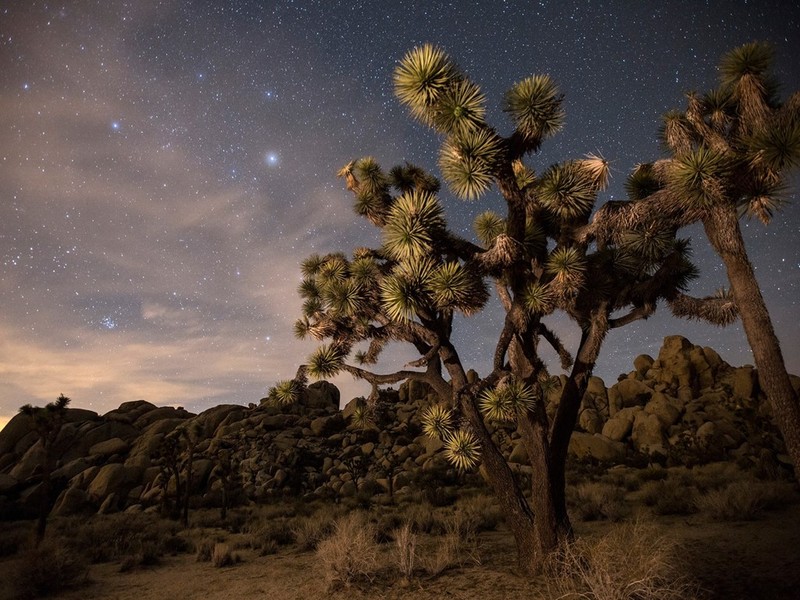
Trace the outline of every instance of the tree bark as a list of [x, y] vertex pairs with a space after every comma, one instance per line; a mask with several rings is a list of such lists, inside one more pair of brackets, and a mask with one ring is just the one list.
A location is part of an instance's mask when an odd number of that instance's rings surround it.
[[712, 208], [703, 220], [705, 231], [710, 242], [725, 264], [732, 292], [756, 365], [760, 384], [771, 404], [777, 425], [781, 431], [788, 452], [794, 464], [796, 478], [800, 475], [800, 405], [787, 371], [778, 340], [752, 267], [747, 255], [736, 212], [734, 207], [726, 205]]

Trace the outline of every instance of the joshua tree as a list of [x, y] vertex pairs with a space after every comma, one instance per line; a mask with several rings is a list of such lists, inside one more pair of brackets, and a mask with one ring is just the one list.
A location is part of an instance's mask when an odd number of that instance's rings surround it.
[[688, 93], [686, 111], [672, 111], [663, 118], [662, 138], [671, 158], [637, 166], [627, 185], [633, 201], [625, 203], [609, 203], [597, 214], [587, 231], [600, 245], [616, 240], [621, 227], [642, 226], [678, 228], [698, 221], [702, 223], [709, 241], [726, 266], [732, 294], [757, 366], [760, 384], [772, 405], [775, 417], [795, 466], [796, 475], [800, 477], [800, 404], [790, 381], [775, 332], [745, 247], [738, 218], [745, 214], [756, 217], [766, 225], [781, 205], [789, 172], [800, 164], [800, 92], [794, 92], [784, 104], [778, 100], [776, 84], [769, 73], [773, 53], [768, 45], [751, 42], [724, 55], [720, 67], [720, 86], [703, 95]]
[[214, 466], [210, 475], [220, 481], [222, 500], [220, 510], [220, 518], [224, 521], [227, 516], [227, 512], [231, 502], [233, 490], [238, 483], [238, 478], [239, 462], [234, 451], [234, 443], [230, 440], [226, 439], [218, 440], [214, 439], [209, 447], [208, 454], [214, 462]]
[[[156, 460], [161, 472], [162, 488], [161, 503], [162, 513], [167, 515], [171, 518], [179, 518], [181, 501], [183, 497], [183, 482], [181, 476], [181, 444], [178, 436], [174, 431], [163, 437], [156, 452]], [[172, 506], [169, 501], [169, 483], [173, 477], [175, 481], [175, 502]]]
[[28, 404], [21, 407], [20, 412], [30, 418], [41, 443], [43, 452], [43, 457], [41, 477], [41, 495], [36, 532], [36, 545], [38, 546], [44, 538], [47, 524], [47, 518], [51, 509], [52, 482], [51, 475], [55, 468], [57, 456], [56, 449], [56, 442], [65, 420], [67, 407], [71, 399], [61, 394], [56, 401], [48, 404], [44, 407], [35, 407]]
[[[356, 159], [339, 171], [355, 198], [355, 211], [381, 230], [384, 244], [378, 249], [357, 248], [350, 259], [342, 253], [310, 256], [302, 265], [303, 316], [294, 326], [297, 336], [328, 340], [301, 366], [295, 379], [277, 384], [273, 394], [287, 403], [301, 395], [308, 375], [326, 378], [344, 370], [373, 384], [372, 400], [378, 399], [378, 387], [406, 380], [426, 381], [442, 401], [429, 407], [422, 418], [427, 434], [441, 437], [449, 460], [462, 470], [478, 467], [492, 488], [515, 537], [520, 567], [532, 572], [571, 530], [564, 503], [564, 470], [567, 448], [583, 395], [607, 331], [650, 315], [662, 298], [683, 310], [724, 323], [736, 317], [733, 303], [726, 298], [692, 299], [682, 293], [697, 272], [688, 259], [688, 242], [675, 239], [673, 228], [658, 226], [632, 228], [599, 248], [582, 239], [599, 192], [605, 185], [609, 170], [604, 159], [591, 156], [550, 166], [537, 175], [524, 161], [562, 125], [561, 96], [549, 76], [532, 76], [516, 84], [505, 94], [504, 107], [515, 129], [505, 138], [484, 121], [485, 101], [480, 89], [440, 50], [428, 45], [411, 50], [396, 67], [395, 92], [416, 119], [443, 135], [438, 167], [451, 190], [463, 200], [476, 200], [494, 185], [505, 202], [505, 216], [486, 210], [474, 219], [478, 244], [461, 238], [448, 229], [437, 195], [440, 184], [434, 176], [409, 163], [385, 172], [373, 158]], [[492, 349], [492, 370], [484, 377], [470, 376], [452, 337], [455, 314], [470, 316], [480, 312], [489, 299], [488, 282], [492, 283], [506, 317]], [[486, 422], [513, 422], [526, 448], [533, 474], [530, 501], [491, 436]], [[540, 343], [548, 343], [560, 356], [562, 368], [571, 370], [553, 419], [548, 416], [543, 398], [551, 374], [540, 357]], [[421, 357], [400, 371], [380, 375], [369, 370], [390, 341], [409, 343]], [[545, 320], [557, 310], [581, 328], [575, 360]]]

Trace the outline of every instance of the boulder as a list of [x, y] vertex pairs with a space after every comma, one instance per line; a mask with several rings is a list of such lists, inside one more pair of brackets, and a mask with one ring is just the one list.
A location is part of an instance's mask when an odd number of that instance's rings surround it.
[[744, 366], [733, 370], [732, 379], [732, 393], [734, 397], [745, 399], [749, 399], [757, 397], [758, 393], [758, 385], [757, 374], [755, 370], [752, 366]]
[[113, 463], [102, 466], [92, 481], [87, 491], [90, 499], [94, 502], [101, 502], [111, 494], [118, 492], [127, 483], [128, 477], [128, 473], [123, 465], [119, 463]]
[[655, 414], [649, 414], [644, 411], [637, 413], [632, 427], [631, 438], [635, 449], [645, 454], [658, 454], [665, 455], [666, 438], [663, 424]]
[[85, 512], [90, 505], [88, 493], [76, 486], [72, 486], [63, 491], [57, 499], [52, 512], [52, 516], [69, 516]]
[[622, 407], [640, 406], [645, 404], [651, 397], [653, 390], [637, 379], [628, 378], [620, 381], [612, 387], [618, 394], [621, 400]]
[[107, 456], [112, 456], [116, 454], [124, 454], [128, 451], [130, 447], [129, 443], [122, 439], [117, 437], [99, 442], [90, 447], [88, 453], [91, 457], [92, 455]]
[[619, 411], [610, 419], [604, 425], [602, 431], [603, 436], [614, 441], [622, 441], [628, 437], [631, 433], [635, 417], [637, 413], [643, 410], [641, 407], [629, 407]]
[[625, 445], [621, 443], [609, 439], [600, 434], [593, 434], [578, 432], [574, 432], [571, 437], [568, 451], [572, 455], [584, 459], [589, 458], [603, 462], [618, 462], [625, 458]]
[[634, 367], [638, 376], [644, 378], [647, 373], [653, 365], [654, 359], [650, 356], [646, 354], [642, 354], [637, 356], [634, 360]]
[[678, 401], [670, 398], [661, 392], [656, 392], [652, 397], [645, 407], [645, 413], [656, 416], [664, 427], [668, 427], [674, 424], [680, 419], [681, 411], [676, 405]]
[[14, 451], [17, 445], [24, 437], [33, 432], [30, 418], [26, 415], [18, 413], [0, 430], [0, 455]]
[[308, 386], [301, 402], [304, 406], [311, 408], [316, 408], [339, 411], [340, 393], [338, 388], [329, 382], [323, 380], [314, 383]]

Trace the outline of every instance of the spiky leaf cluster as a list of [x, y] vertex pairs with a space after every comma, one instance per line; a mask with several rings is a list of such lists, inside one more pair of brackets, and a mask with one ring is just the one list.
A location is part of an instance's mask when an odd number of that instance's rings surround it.
[[553, 276], [551, 285], [567, 294], [574, 293], [583, 285], [585, 278], [587, 263], [584, 255], [575, 247], [566, 247], [562, 246], [555, 249], [550, 255], [545, 266], [546, 272]]
[[453, 81], [461, 78], [458, 70], [449, 58], [441, 49], [429, 44], [425, 44], [410, 51], [404, 56], [394, 72], [394, 86], [395, 92], [400, 102], [408, 106], [413, 116], [428, 124], [433, 122], [431, 109], [450, 86]]
[[705, 146], [701, 146], [676, 158], [673, 162], [670, 177], [670, 185], [688, 205], [701, 207], [708, 206], [724, 201], [725, 197], [725, 178], [731, 167], [730, 160], [723, 154]]
[[448, 261], [435, 269], [429, 281], [428, 288], [437, 307], [441, 309], [455, 309], [460, 310], [467, 314], [473, 314], [481, 309], [488, 298], [488, 293], [483, 282], [483, 278], [474, 272], [469, 271], [456, 261]]
[[506, 231], [506, 221], [499, 215], [492, 211], [485, 211], [477, 216], [474, 220], [473, 227], [478, 238], [485, 247], [489, 247], [493, 244], [496, 237]]
[[505, 381], [493, 389], [484, 390], [479, 401], [479, 407], [484, 416], [490, 421], [503, 422], [515, 422], [518, 415], [533, 409], [536, 401], [536, 395], [532, 387], [521, 381], [515, 379], [509, 382]]
[[457, 468], [462, 471], [469, 470], [477, 466], [480, 460], [480, 444], [476, 436], [470, 431], [463, 429], [459, 429], [454, 431], [443, 439], [444, 451], [444, 455], [447, 460]]
[[385, 277], [380, 283], [380, 295], [382, 306], [386, 314], [390, 319], [398, 321], [407, 321], [429, 308], [432, 301], [428, 293], [432, 277], [436, 269], [436, 264], [431, 258], [425, 257], [417, 261], [405, 261], [397, 265], [391, 274]]
[[523, 299], [526, 309], [534, 314], [543, 316], [551, 313], [555, 307], [555, 294], [548, 284], [537, 281], [533, 281], [526, 286]]
[[502, 149], [499, 138], [493, 131], [484, 128], [465, 132], [456, 136], [450, 137], [443, 143], [440, 151], [438, 163], [444, 178], [451, 190], [462, 199], [471, 200], [478, 198], [489, 189], [492, 182], [495, 168]]
[[604, 177], [602, 173], [597, 173], [597, 165], [587, 161], [588, 167], [577, 161], [573, 161], [552, 166], [547, 169], [540, 179], [537, 190], [539, 200], [544, 207], [559, 218], [565, 220], [587, 217], [593, 208], [598, 188], [593, 178], [603, 181]]
[[437, 439], [445, 439], [451, 435], [454, 431], [454, 414], [451, 408], [443, 404], [433, 404], [424, 410], [420, 418], [424, 433], [429, 437]]
[[471, 81], [463, 79], [452, 84], [441, 94], [434, 107], [432, 121], [435, 128], [444, 133], [455, 136], [460, 136], [474, 132], [480, 129], [485, 125], [484, 118], [486, 110], [485, 103], [485, 98], [478, 86]]
[[270, 391], [268, 397], [275, 400], [273, 401], [279, 405], [290, 405], [296, 402], [299, 398], [302, 392], [302, 387], [294, 380], [285, 380], [277, 383]]
[[640, 200], [646, 198], [661, 189], [662, 185], [656, 177], [653, 171], [653, 165], [650, 163], [636, 165], [636, 166], [625, 182], [625, 189], [630, 200]]
[[555, 133], [561, 128], [564, 118], [564, 112], [562, 106], [562, 96], [557, 87], [550, 77], [546, 75], [535, 75], [527, 78], [515, 84], [505, 95], [504, 109], [510, 116], [520, 134], [528, 140], [537, 143]]
[[342, 368], [346, 353], [340, 348], [333, 344], [321, 345], [308, 359], [308, 371], [311, 376], [318, 379], [330, 378], [336, 375]]
[[417, 260], [432, 253], [435, 242], [444, 235], [446, 228], [442, 210], [437, 198], [433, 194], [414, 190], [399, 197], [393, 204], [389, 212], [383, 231], [384, 249], [388, 255], [398, 261]]

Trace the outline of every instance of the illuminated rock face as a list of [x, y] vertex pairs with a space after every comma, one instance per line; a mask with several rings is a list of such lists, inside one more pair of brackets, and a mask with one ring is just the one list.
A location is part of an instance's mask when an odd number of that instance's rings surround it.
[[[459, 479], [442, 455], [442, 442], [423, 436], [417, 412], [438, 400], [427, 385], [416, 383], [385, 392], [374, 414], [378, 426], [355, 422], [359, 398], [340, 409], [339, 389], [327, 382], [312, 384], [306, 397], [292, 406], [249, 405], [220, 405], [197, 415], [171, 407], [159, 407], [144, 401], [127, 402], [103, 416], [82, 409], [68, 409], [68, 418], [57, 444], [61, 455], [52, 476], [59, 496], [53, 500], [57, 514], [109, 512], [133, 507], [156, 510], [165, 496], [175, 494], [175, 482], [157, 458], [167, 437], [185, 427], [196, 435], [191, 486], [193, 505], [213, 506], [221, 501], [223, 485], [229, 485], [228, 497], [258, 501], [283, 496], [337, 498], [358, 495], [387, 496], [413, 493], [432, 481], [443, 487]], [[574, 459], [606, 464], [693, 464], [732, 459], [745, 466], [774, 456], [781, 461], [784, 451], [780, 436], [770, 424], [770, 409], [758, 387], [757, 372], [750, 366], [735, 368], [725, 363], [713, 349], [695, 345], [680, 336], [667, 336], [656, 360], [644, 354], [634, 359], [634, 370], [607, 389], [599, 378], [590, 379], [569, 450]], [[25, 417], [17, 415], [0, 433], [0, 508], [10, 516], [31, 516], [28, 500], [37, 493], [41, 475], [41, 448]], [[525, 452], [511, 428], [495, 425], [495, 436], [515, 469], [524, 474], [530, 470]], [[547, 392], [548, 414], [554, 414], [560, 391], [558, 382]], [[185, 481], [186, 446], [180, 446], [176, 465]]]

